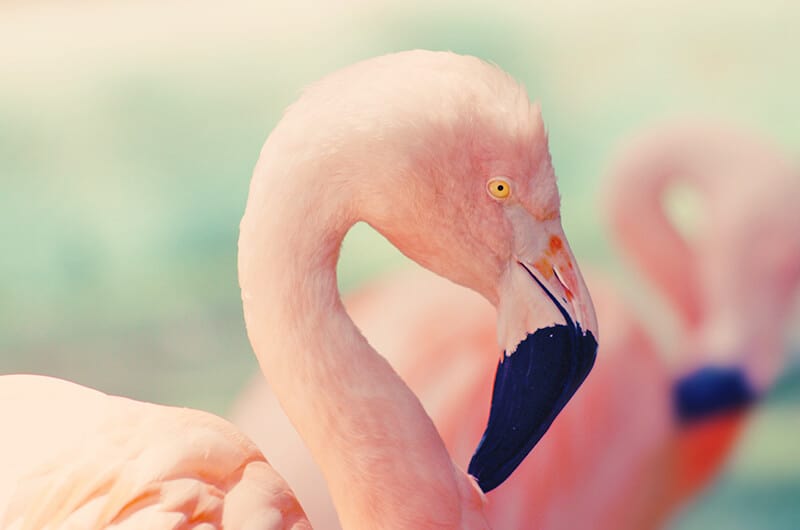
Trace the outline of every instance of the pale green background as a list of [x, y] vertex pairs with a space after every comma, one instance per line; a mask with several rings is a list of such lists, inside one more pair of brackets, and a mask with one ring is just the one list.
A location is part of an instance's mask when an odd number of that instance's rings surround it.
[[[225, 2], [225, 9], [210, 2], [0, 3], [0, 372], [27, 371], [61, 376], [108, 391], [143, 399], [205, 408], [223, 414], [255, 365], [243, 332], [235, 271], [236, 235], [251, 170], [265, 137], [303, 85], [352, 61], [383, 53], [417, 47], [472, 53], [497, 63], [521, 80], [542, 105], [561, 188], [566, 232], [580, 261], [621, 273], [597, 212], [595, 198], [605, 166], [622, 137], [647, 124], [677, 115], [700, 114], [755, 128], [792, 153], [800, 151], [800, 4], [787, 2], [730, 3], [655, 2], [646, 7], [620, 0], [597, 7], [587, 0], [554, 6], [452, 2], [384, 4], [352, 1], [322, 8], [322, 2]], [[690, 509], [677, 528], [800, 528], [800, 465], [798, 461], [800, 373], [794, 360], [789, 373], [751, 426], [733, 464], [703, 503]], [[371, 232], [360, 229], [347, 240], [340, 272], [345, 290], [402, 259]]]

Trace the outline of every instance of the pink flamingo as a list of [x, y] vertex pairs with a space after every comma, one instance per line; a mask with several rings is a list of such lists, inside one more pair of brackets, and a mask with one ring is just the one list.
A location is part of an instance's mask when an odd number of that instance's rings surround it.
[[[596, 274], [588, 277], [605, 338], [593, 373], [529, 458], [502, 487], [488, 495], [487, 515], [494, 528], [644, 528], [658, 526], [714, 477], [740, 432], [748, 403], [768, 388], [780, 368], [784, 329], [792, 298], [800, 277], [800, 241], [791, 235], [800, 222], [800, 211], [791, 205], [800, 199], [800, 179], [779, 153], [757, 140], [725, 128], [696, 124], [669, 125], [639, 136], [621, 155], [608, 181], [607, 195], [612, 224], [626, 251], [673, 308], [682, 328], [669, 350], [683, 353], [670, 364], [639, 318], [609, 281]], [[494, 362], [493, 308], [480, 297], [419, 269], [387, 276], [349, 297], [348, 312], [372, 343], [381, 350], [423, 402], [456, 462], [465, 462], [486, 420], [480, 400], [492, 386], [485, 368]], [[280, 445], [264, 443], [271, 438], [260, 419], [269, 415], [271, 433], [292, 431], [260, 377], [254, 379], [233, 410], [234, 421], [269, 453], [294, 485], [312, 522], [334, 528], [336, 516], [311, 459], [289, 434]], [[661, 204], [669, 186], [681, 178], [701, 192], [707, 216], [691, 241], [685, 240], [668, 219]]]
[[[502, 484], [535, 445], [591, 369], [596, 351], [596, 323], [591, 301], [560, 226], [559, 197], [539, 110], [510, 76], [476, 58], [415, 50], [369, 60], [337, 72], [307, 90], [268, 137], [255, 169], [239, 239], [239, 276], [248, 334], [263, 371], [283, 407], [323, 471], [344, 528], [487, 529], [482, 493]], [[178, 512], [174, 521], [140, 519], [154, 528], [305, 528], [307, 524], [287, 487], [229, 424], [204, 414], [111, 398], [68, 383], [26, 376], [2, 377], [4, 425], [20, 432], [10, 450], [0, 452], [0, 515], [10, 528], [29, 528], [39, 521], [58, 521], [60, 526], [105, 527], [109, 511], [114, 521], [129, 520], [155, 503], [154, 511]], [[433, 271], [477, 291], [499, 308], [498, 333], [505, 352], [498, 363], [490, 419], [466, 474], [455, 466], [428, 414], [389, 364], [370, 346], [344, 311], [336, 284], [335, 266], [341, 241], [350, 226], [359, 221], [369, 222], [406, 254]], [[241, 504], [220, 506], [222, 497], [260, 502], [266, 509], [232, 522], [225, 519], [231, 511], [250, 508]], [[175, 486], [178, 496], [164, 494], [170, 476], [192, 479]], [[249, 493], [231, 494], [245, 478]], [[210, 502], [217, 508], [206, 516], [204, 509]], [[165, 426], [162, 437], [150, 432]]]

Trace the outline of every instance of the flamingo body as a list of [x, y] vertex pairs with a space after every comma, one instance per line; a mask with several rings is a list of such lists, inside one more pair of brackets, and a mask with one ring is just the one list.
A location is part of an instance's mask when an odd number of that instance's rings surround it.
[[0, 423], [8, 428], [0, 458], [0, 528], [12, 530], [101, 529], [227, 529], [302, 530], [311, 528], [293, 493], [279, 475], [273, 471], [256, 446], [225, 420], [202, 411], [151, 404], [109, 395], [72, 383], [49, 377], [29, 375], [0, 376], [0, 402], [7, 406], [0, 407]]

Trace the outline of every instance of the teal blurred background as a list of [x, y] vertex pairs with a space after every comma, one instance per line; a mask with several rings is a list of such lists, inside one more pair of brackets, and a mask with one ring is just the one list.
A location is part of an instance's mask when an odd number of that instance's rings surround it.
[[[587, 0], [551, 5], [440, 2], [434, 6], [415, 1], [398, 3], [226, 2], [224, 9], [212, 1], [0, 3], [0, 371], [53, 374], [107, 391], [142, 399], [225, 412], [255, 365], [243, 329], [235, 268], [237, 231], [252, 167], [269, 131], [304, 85], [333, 70], [363, 58], [409, 48], [445, 49], [477, 55], [500, 65], [524, 83], [532, 97], [541, 101], [562, 193], [565, 228], [579, 261], [623, 274], [599, 217], [596, 198], [604, 168], [621, 139], [643, 126], [680, 114], [715, 117], [759, 131], [792, 153], [800, 152], [800, 3], [656, 2], [647, 7], [621, 0], [597, 6]], [[682, 516], [676, 528], [800, 528], [800, 458], [800, 369], [794, 355], [788, 373], [754, 421], [727, 472], [705, 499]], [[347, 238], [340, 267], [342, 287], [346, 290], [405, 260], [369, 229], [359, 227]], [[794, 324], [791, 345], [800, 351], [800, 325]]]

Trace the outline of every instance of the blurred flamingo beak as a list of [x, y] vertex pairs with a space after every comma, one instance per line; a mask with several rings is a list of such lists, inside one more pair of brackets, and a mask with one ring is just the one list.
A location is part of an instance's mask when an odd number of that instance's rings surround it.
[[470, 462], [468, 470], [485, 493], [504, 482], [539, 441], [586, 377], [594, 364], [597, 348], [597, 324], [591, 299], [558, 224], [544, 250], [540, 248], [531, 260], [520, 256], [511, 264], [498, 308], [498, 329], [504, 353], [497, 367], [488, 424], [481, 440]]
[[757, 400], [758, 394], [742, 367], [736, 366], [706, 365], [678, 378], [673, 385], [673, 402], [675, 417], [682, 426], [744, 410]]

